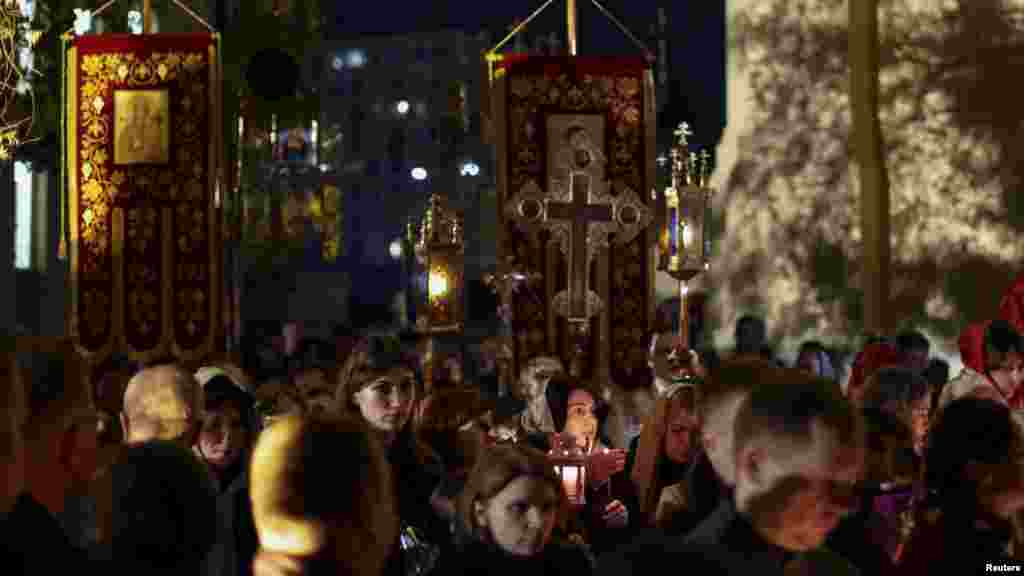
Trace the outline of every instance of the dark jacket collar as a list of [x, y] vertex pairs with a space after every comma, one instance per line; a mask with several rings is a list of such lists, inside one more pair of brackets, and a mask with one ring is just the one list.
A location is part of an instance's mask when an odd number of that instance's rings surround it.
[[757, 573], [782, 573], [783, 567], [796, 556], [793, 553], [766, 541], [757, 533], [746, 518], [738, 512], [731, 497], [725, 497], [717, 509], [694, 530], [686, 539], [687, 543], [717, 548], [729, 551], [737, 561], [741, 561], [746, 565], [757, 569]]
[[553, 542], [536, 555], [526, 558], [511, 555], [493, 545], [472, 538], [461, 547], [458, 563], [462, 569], [455, 571], [462, 574], [477, 574], [531, 576], [542, 576], [546, 574], [557, 574], [590, 573], [582, 569], [588, 568], [588, 561], [581, 549]]
[[944, 532], [945, 542], [955, 542], [964, 555], [979, 558], [1001, 559], [1006, 557], [1007, 546], [1012, 537], [1012, 526], [1007, 523], [1001, 523], [993, 522], [991, 526], [983, 527], [969, 515], [955, 513], [943, 514], [940, 525]]
[[728, 487], [724, 485], [718, 477], [709, 459], [703, 450], [698, 450], [686, 474], [687, 502], [692, 503], [694, 515], [698, 522], [714, 512], [724, 497], [730, 494]]

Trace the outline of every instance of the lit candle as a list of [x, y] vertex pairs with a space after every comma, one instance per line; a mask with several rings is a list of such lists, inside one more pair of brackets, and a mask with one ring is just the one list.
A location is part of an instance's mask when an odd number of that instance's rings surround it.
[[575, 501], [578, 494], [578, 486], [580, 469], [573, 466], [567, 466], [562, 469], [562, 473], [561, 475], [567, 498], [571, 501]]

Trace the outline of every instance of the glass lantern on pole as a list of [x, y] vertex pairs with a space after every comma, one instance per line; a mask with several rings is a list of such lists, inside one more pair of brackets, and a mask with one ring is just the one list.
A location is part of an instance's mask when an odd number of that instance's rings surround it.
[[688, 282], [709, 268], [711, 252], [711, 242], [708, 228], [710, 219], [710, 200], [713, 192], [709, 185], [711, 169], [711, 158], [707, 151], [702, 151], [700, 155], [690, 152], [688, 140], [693, 133], [685, 122], [675, 132], [678, 140], [671, 153], [672, 171], [672, 182], [660, 200], [662, 204], [663, 226], [659, 236], [659, 259], [658, 270], [665, 272], [679, 282], [680, 314], [679, 335], [684, 347], [689, 348], [687, 308]]
[[464, 251], [462, 214], [448, 209], [443, 196], [433, 194], [430, 199], [415, 249], [418, 261], [427, 274], [427, 294], [424, 313], [417, 315], [417, 322], [423, 331], [433, 334], [461, 331], [462, 327], [463, 261]]
[[548, 460], [553, 466], [561, 482], [568, 501], [572, 506], [581, 507], [586, 504], [586, 455], [571, 436], [558, 434], [554, 438], [552, 449], [548, 452]]

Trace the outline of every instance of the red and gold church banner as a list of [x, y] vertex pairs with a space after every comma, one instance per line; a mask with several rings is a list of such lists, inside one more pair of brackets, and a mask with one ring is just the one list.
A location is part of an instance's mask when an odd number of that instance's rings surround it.
[[218, 341], [221, 272], [216, 199], [221, 180], [220, 77], [217, 34], [159, 34], [155, 35], [88, 35], [75, 38], [69, 46], [66, 75], [66, 154], [70, 216], [71, 297], [70, 332], [80, 352], [95, 362], [119, 351], [141, 361], [172, 356], [184, 361], [196, 361], [214, 352]]
[[[535, 356], [554, 355], [569, 361], [573, 348], [565, 319], [556, 315], [559, 293], [568, 289], [570, 250], [566, 250], [571, 225], [559, 229], [557, 224], [531, 231], [527, 221], [540, 219], [530, 213], [542, 209], [550, 220], [554, 202], [570, 207], [560, 208], [558, 218], [569, 218], [569, 213], [587, 213], [588, 242], [603, 224], [614, 240], [617, 226], [619, 239], [593, 250], [593, 260], [587, 265], [589, 289], [603, 301], [600, 313], [591, 320], [589, 354], [583, 375], [600, 386], [607, 382], [612, 367], [624, 365], [631, 349], [646, 347], [645, 337], [654, 319], [654, 271], [652, 260], [656, 226], [636, 226], [623, 238], [623, 222], [608, 222], [619, 217], [599, 214], [604, 207], [592, 203], [596, 197], [604, 198], [607, 204], [630, 205], [655, 213], [650, 191], [655, 185], [655, 116], [653, 79], [649, 63], [640, 58], [504, 56], [496, 66], [491, 94], [492, 135], [498, 158], [499, 219], [498, 258], [506, 272], [539, 273], [542, 279], [529, 290], [515, 295], [515, 372]], [[587, 169], [577, 166], [582, 150]], [[577, 194], [591, 198], [590, 204], [576, 198]], [[617, 208], [613, 214], [626, 214]]]

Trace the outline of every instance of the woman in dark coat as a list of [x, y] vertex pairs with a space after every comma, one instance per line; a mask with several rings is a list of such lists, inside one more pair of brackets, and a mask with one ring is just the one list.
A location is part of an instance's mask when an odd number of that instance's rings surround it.
[[[339, 373], [335, 401], [340, 412], [362, 418], [377, 435], [387, 451], [387, 459], [392, 468], [399, 513], [403, 529], [403, 542], [412, 542], [404, 547], [407, 552], [416, 549], [416, 554], [403, 552], [401, 560], [407, 564], [414, 560], [424, 571], [429, 567], [438, 547], [443, 547], [451, 539], [447, 523], [435, 513], [431, 505], [442, 478], [440, 459], [414, 433], [412, 416], [418, 392], [423, 387], [419, 358], [414, 349], [415, 342], [390, 333], [379, 333], [362, 338], [352, 350]], [[409, 566], [398, 568], [396, 564], [394, 571], [406, 573], [419, 571]]]

